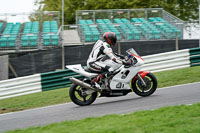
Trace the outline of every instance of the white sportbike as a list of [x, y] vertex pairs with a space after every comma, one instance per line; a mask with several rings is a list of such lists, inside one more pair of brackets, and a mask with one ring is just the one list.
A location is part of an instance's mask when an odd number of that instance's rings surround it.
[[128, 55], [125, 57], [121, 55], [116, 55], [120, 58], [125, 59], [130, 61], [129, 65], [124, 65], [115, 63], [110, 60], [107, 61], [106, 64], [111, 66], [114, 68], [114, 72], [105, 78], [100, 78], [98, 83], [93, 84], [92, 79], [98, 75], [100, 73], [93, 72], [87, 68], [83, 68], [80, 64], [74, 65], [67, 65], [66, 67], [71, 70], [85, 77], [84, 79], [78, 79], [73, 77], [69, 79], [72, 83], [72, 84], [69, 91], [69, 95], [72, 101], [76, 104], [82, 106], [89, 105], [93, 103], [96, 99], [99, 92], [101, 97], [110, 97], [123, 96], [133, 91], [134, 92], [138, 95], [143, 97], [148, 96], [154, 93], [157, 88], [157, 80], [155, 76], [151, 73], [146, 71], [139, 71], [141, 70], [141, 66], [144, 64], [144, 60], [139, 56], [133, 48], [130, 49], [126, 51]]

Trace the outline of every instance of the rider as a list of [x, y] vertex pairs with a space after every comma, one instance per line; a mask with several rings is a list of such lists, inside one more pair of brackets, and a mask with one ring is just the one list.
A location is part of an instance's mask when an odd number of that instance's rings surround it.
[[103, 42], [102, 40], [98, 40], [93, 47], [92, 51], [91, 52], [87, 61], [87, 66], [90, 70], [98, 72], [103, 72], [97, 76], [93, 81], [96, 82], [98, 82], [100, 77], [103, 78], [105, 77], [114, 71], [114, 70], [111, 66], [105, 65], [104, 61], [105, 61], [106, 56], [107, 56], [113, 61], [116, 63], [121, 64], [128, 64], [128, 62], [124, 60], [122, 60], [114, 54], [110, 46], [115, 46], [117, 41], [117, 37], [115, 33], [113, 32], [105, 32], [103, 36]]

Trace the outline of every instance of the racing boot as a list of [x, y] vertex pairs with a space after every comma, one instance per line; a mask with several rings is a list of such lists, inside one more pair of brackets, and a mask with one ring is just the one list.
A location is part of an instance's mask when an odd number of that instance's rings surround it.
[[96, 77], [94, 77], [92, 81], [97, 83], [102, 79], [105, 77], [101, 74], [97, 75]]
[[92, 81], [97, 83], [103, 79], [108, 77], [113, 73], [108, 71], [106, 72], [104, 72], [96, 76]]

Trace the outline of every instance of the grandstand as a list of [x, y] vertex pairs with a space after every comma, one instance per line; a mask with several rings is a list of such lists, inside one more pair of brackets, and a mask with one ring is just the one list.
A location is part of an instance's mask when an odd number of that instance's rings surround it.
[[[122, 41], [146, 40], [151, 40], [176, 39], [182, 39], [183, 37], [183, 29], [184, 25], [183, 21], [170, 14], [162, 9], [158, 8], [160, 9], [141, 9], [107, 10], [91, 10], [77, 11], [76, 16], [76, 22], [79, 26], [78, 31], [82, 42], [93, 42], [97, 40], [101, 37], [104, 32], [111, 31], [116, 33], [119, 40]], [[102, 18], [99, 17], [101, 16]]]
[[[54, 12], [44, 12], [43, 14], [41, 13], [40, 12], [38, 16], [43, 16], [39, 20], [22, 22], [8, 22], [5, 20], [1, 20], [0, 23], [0, 50], [2, 51], [9, 50], [13, 50], [17, 51], [21, 50], [38, 49], [43, 49], [51, 47], [57, 47], [61, 45], [61, 41], [60, 43], [61, 38], [59, 34], [58, 35], [59, 23], [59, 13], [58, 15]], [[56, 14], [56, 17], [52, 16]], [[12, 16], [16, 16], [16, 13], [15, 15]], [[32, 14], [27, 14], [30, 15]]]
[[[91, 19], [83, 20], [79, 20], [80, 27], [80, 34], [85, 42], [92, 42], [98, 40], [99, 38], [100, 33], [102, 33], [110, 31], [115, 32], [117, 36], [119, 39], [123, 39], [127, 41], [130, 40], [140, 40], [165, 39], [175, 39], [178, 33], [177, 38], [181, 40], [182, 34], [181, 30], [171, 24], [165, 20], [160, 17], [151, 17], [147, 20], [143, 18], [131, 18], [131, 21], [126, 18], [114, 18], [112, 23], [110, 19], [97, 19], [94, 23]], [[93, 28], [93, 26], [96, 22], [97, 26]]]
[[18, 34], [20, 30], [21, 24], [19, 23], [13, 24], [15, 23], [7, 23], [5, 29], [3, 31], [2, 35], [0, 39], [0, 47], [14, 47], [16, 42], [16, 38], [18, 37]]
[[[45, 13], [37, 16], [44, 16], [38, 20], [27, 22], [20, 22], [12, 23], [4, 21], [0, 22], [0, 50], [11, 49], [15, 50], [32, 49], [39, 49], [52, 48], [61, 46], [61, 39], [64, 45], [80, 44], [91, 43], [96, 41], [101, 38], [104, 32], [110, 31], [115, 32], [119, 40], [124, 42], [128, 41], [149, 40], [158, 40], [183, 39], [183, 29], [184, 25], [183, 21], [170, 14], [162, 9], [158, 8], [159, 9], [140, 9], [98, 10], [82, 10], [76, 12], [76, 24], [72, 29], [63, 27], [62, 25], [59, 29], [59, 15], [55, 17], [51, 17], [51, 13]], [[47, 16], [43, 15], [47, 14]]]
[[[43, 26], [43, 30], [41, 31], [39, 30], [40, 28], [39, 22], [37, 21], [33, 21], [35, 22], [26, 22], [24, 28], [21, 27], [23, 27], [22, 25], [24, 24], [19, 23], [13, 24], [15, 23], [5, 23], [6, 27], [1, 35], [0, 42], [0, 47], [3, 48], [9, 48], [16, 47], [17, 45], [21, 47], [29, 47], [29, 48], [33, 47], [33, 48], [41, 44], [44, 46], [58, 46], [59, 44], [59, 38], [57, 34], [58, 30], [58, 25], [56, 21], [44, 21]], [[2, 22], [0, 25], [0, 30], [2, 26]], [[20, 41], [20, 43], [17, 43], [17, 41]]]

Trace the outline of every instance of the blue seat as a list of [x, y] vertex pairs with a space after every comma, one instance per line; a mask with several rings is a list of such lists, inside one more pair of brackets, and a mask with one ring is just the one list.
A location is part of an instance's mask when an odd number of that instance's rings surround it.
[[15, 46], [16, 38], [8, 38], [8, 45], [6, 46], [10, 47], [14, 47]]
[[58, 45], [58, 44], [59, 40], [58, 42], [59, 39], [58, 35], [52, 35], [51, 38], [52, 45]]
[[7, 38], [2, 37], [1, 39], [0, 37], [0, 47], [6, 47], [7, 45]]
[[37, 36], [31, 36], [30, 39], [30, 46], [36, 46], [37, 44]]
[[84, 38], [85, 42], [91, 42], [92, 40], [92, 34], [89, 30], [88, 32], [84, 32]]
[[27, 45], [28, 47], [28, 40], [29, 40], [28, 36], [24, 36], [26, 35], [22, 36], [21, 41], [21, 45], [26, 47]]
[[47, 46], [50, 45], [50, 35], [44, 35], [43, 38], [43, 45]]

